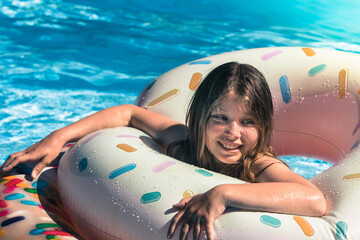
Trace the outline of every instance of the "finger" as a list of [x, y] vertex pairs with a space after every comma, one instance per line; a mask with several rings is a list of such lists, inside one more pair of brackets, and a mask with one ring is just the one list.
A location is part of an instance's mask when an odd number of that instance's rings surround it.
[[201, 232], [201, 228], [200, 221], [197, 221], [195, 225], [194, 223], [193, 230], [193, 239], [196, 240], [200, 239]]
[[192, 227], [191, 228], [192, 224], [189, 221], [191, 220], [187, 221], [189, 222], [184, 222], [181, 228], [180, 233], [179, 239], [182, 240], [188, 239], [187, 238], [188, 234]]
[[48, 156], [46, 157], [37, 164], [33, 169], [31, 175], [31, 176], [34, 180], [44, 168], [51, 162], [52, 158]]
[[214, 236], [213, 231], [213, 227], [212, 223], [207, 222], [205, 226], [205, 231], [206, 235], [209, 240], [213, 240], [215, 239]]
[[24, 152], [22, 151], [20, 152], [14, 153], [9, 155], [9, 156], [6, 160], [2, 166], [2, 168], [4, 171], [9, 170], [11, 169], [6, 169], [10, 167], [9, 166], [16, 158], [18, 156]]
[[180, 201], [180, 202], [173, 205], [173, 208], [178, 209], [183, 209], [192, 198], [190, 197], [186, 198], [185, 198], [181, 200]]
[[168, 234], [168, 238], [171, 238], [173, 235], [175, 231], [179, 221], [181, 218], [184, 212], [182, 211], [181, 211], [177, 213], [172, 219], [170, 223], [170, 227], [169, 225], [167, 236]]

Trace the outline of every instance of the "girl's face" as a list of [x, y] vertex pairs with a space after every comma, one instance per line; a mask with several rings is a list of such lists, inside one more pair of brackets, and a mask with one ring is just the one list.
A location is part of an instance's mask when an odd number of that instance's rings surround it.
[[215, 165], [220, 165], [234, 163], [240, 159], [240, 157], [245, 155], [251, 151], [255, 147], [258, 140], [259, 133], [254, 121], [249, 113], [247, 108], [243, 101], [236, 99], [228, 99], [220, 102], [219, 106], [212, 111], [206, 127], [205, 136], [205, 144], [207, 148], [213, 155], [216, 161]]

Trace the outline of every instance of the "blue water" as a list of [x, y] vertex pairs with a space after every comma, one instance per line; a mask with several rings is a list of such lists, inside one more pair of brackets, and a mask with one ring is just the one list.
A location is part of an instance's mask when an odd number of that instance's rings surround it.
[[[137, 95], [148, 83], [159, 75], [177, 66], [196, 59], [224, 52], [258, 47], [293, 46], [323, 47], [360, 53], [359, 35], [360, 29], [360, 2], [356, 0], [292, 0], [288, 1], [272, 0], [244, 1], [224, 0], [220, 1], [212, 0], [160, 0], [154, 1], [132, 0], [104, 0], [100, 1], [58, 0], [0, 0], [0, 164], [12, 152], [21, 150], [41, 139], [53, 130], [59, 128], [101, 109], [119, 104], [132, 103]], [[318, 160], [299, 157], [285, 158], [294, 170], [308, 178], [329, 167], [327, 163]]]

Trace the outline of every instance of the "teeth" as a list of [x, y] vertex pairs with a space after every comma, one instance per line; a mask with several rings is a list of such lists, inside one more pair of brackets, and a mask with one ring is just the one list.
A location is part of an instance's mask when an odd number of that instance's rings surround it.
[[232, 150], [237, 148], [241, 145], [231, 145], [220, 142], [221, 145], [226, 148]]

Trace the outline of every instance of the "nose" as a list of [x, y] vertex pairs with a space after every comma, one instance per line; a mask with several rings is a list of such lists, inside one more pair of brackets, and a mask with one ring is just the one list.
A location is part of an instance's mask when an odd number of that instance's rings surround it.
[[240, 138], [241, 136], [241, 127], [239, 123], [235, 121], [234, 121], [230, 123], [229, 122], [228, 130], [227, 132], [233, 137]]

